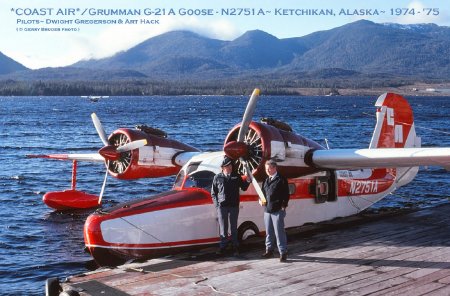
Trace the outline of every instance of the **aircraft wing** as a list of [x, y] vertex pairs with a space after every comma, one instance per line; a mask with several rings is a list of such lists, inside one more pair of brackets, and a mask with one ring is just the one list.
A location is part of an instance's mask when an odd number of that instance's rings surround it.
[[440, 166], [450, 170], [450, 148], [380, 148], [376, 149], [342, 149], [320, 150], [313, 151], [311, 161], [314, 166], [322, 168], [339, 169], [385, 168], [405, 167], [426, 166]]
[[85, 154], [58, 154], [38, 155], [27, 155], [28, 158], [43, 158], [61, 160], [75, 160], [80, 161], [99, 162], [103, 162], [105, 161], [103, 157], [100, 154], [96, 153], [87, 153]]

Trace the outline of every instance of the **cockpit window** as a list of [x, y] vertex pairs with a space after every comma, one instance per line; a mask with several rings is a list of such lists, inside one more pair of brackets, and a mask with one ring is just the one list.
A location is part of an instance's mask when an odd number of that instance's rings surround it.
[[191, 162], [188, 167], [187, 170], [187, 174], [193, 173], [192, 172], [197, 170], [198, 166], [202, 163], [200, 162]]
[[193, 187], [205, 189], [205, 190], [210, 191], [215, 174], [213, 172], [209, 171], [198, 171], [196, 172], [191, 174], [187, 176], [184, 186], [184, 188], [191, 188]]
[[174, 183], [173, 188], [181, 187], [184, 179], [185, 174], [184, 170], [181, 170], [178, 174]]

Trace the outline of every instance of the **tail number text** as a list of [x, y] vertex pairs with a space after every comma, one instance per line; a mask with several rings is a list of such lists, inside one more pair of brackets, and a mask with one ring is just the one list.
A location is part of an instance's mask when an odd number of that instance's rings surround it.
[[378, 181], [353, 181], [351, 184], [350, 189], [350, 193], [353, 194], [362, 194], [377, 193], [378, 191]]

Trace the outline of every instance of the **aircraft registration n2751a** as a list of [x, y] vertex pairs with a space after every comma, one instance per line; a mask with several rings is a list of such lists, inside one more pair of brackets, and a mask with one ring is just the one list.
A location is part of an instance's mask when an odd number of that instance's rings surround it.
[[[259, 235], [265, 232], [260, 204], [264, 200], [259, 183], [265, 178], [264, 163], [271, 158], [278, 162], [278, 171], [289, 179], [290, 197], [285, 224], [287, 228], [353, 215], [369, 207], [398, 188], [411, 182], [418, 172], [418, 167], [433, 165], [450, 169], [450, 147], [422, 148], [420, 138], [416, 135], [412, 110], [407, 100], [398, 94], [390, 93], [382, 94], [376, 101], [376, 124], [369, 147], [365, 149], [327, 149], [315, 142], [293, 132], [288, 124], [267, 118], [261, 122], [251, 121], [259, 95], [259, 90], [255, 89], [249, 101], [241, 123], [232, 128], [225, 139], [223, 151], [213, 152], [201, 152], [190, 146], [167, 138], [161, 131], [146, 127], [135, 129], [120, 128], [107, 137], [99, 119], [93, 114], [94, 124], [101, 139], [105, 146], [96, 154], [73, 154], [39, 155], [41, 157], [74, 161], [74, 168], [77, 161], [103, 161], [108, 169], [102, 189], [103, 193], [108, 173], [119, 179], [152, 178], [178, 174], [171, 191], [98, 210], [87, 218], [84, 228], [84, 238], [87, 249], [99, 265], [116, 265], [132, 259], [144, 259], [217, 243], [219, 235], [217, 217], [210, 193], [213, 178], [220, 170], [220, 164], [225, 154], [234, 160], [234, 168], [246, 178], [251, 178], [252, 184], [246, 192], [242, 192], [238, 224], [239, 240], [244, 241], [252, 235]], [[56, 203], [45, 201], [48, 205], [57, 209], [77, 208], [77, 201], [83, 207], [84, 194], [72, 188], [75, 193], [51, 192]], [[102, 193], [98, 196], [87, 197], [91, 206], [100, 205]], [[62, 204], [66, 194], [71, 204]]]

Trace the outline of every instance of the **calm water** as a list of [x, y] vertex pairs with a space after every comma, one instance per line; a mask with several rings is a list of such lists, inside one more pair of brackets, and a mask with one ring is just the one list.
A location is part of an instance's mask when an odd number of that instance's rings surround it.
[[[42, 295], [46, 278], [63, 276], [86, 271], [93, 264], [90, 256], [83, 251], [84, 245], [82, 233], [83, 223], [89, 212], [69, 213], [54, 212], [42, 203], [42, 196], [47, 191], [63, 190], [70, 188], [71, 172], [71, 162], [25, 158], [25, 154], [71, 153], [83, 153], [94, 152], [102, 146], [89, 115], [96, 111], [108, 134], [119, 127], [132, 127], [138, 124], [145, 124], [165, 130], [170, 137], [194, 146], [204, 151], [221, 150], [224, 139], [229, 129], [239, 122], [248, 100], [247, 96], [240, 97], [189, 96], [185, 97], [114, 97], [95, 103], [76, 97], [0, 97], [0, 264], [0, 295]], [[271, 117], [290, 123], [296, 132], [324, 144], [325, 137], [329, 140], [331, 148], [365, 148], [369, 144], [375, 121], [374, 97], [267, 97], [263, 96], [257, 106], [254, 118]], [[421, 170], [414, 181], [379, 203], [374, 207], [427, 207], [449, 202], [449, 188], [450, 174], [436, 167]], [[423, 146], [450, 146], [449, 128], [450, 98], [440, 97], [415, 97], [409, 99], [414, 110], [417, 132], [422, 138]], [[169, 178], [125, 181], [109, 178], [104, 200], [107, 207], [119, 202], [149, 195], [169, 189], [174, 178]], [[78, 189], [99, 194], [104, 173], [103, 165], [82, 163], [78, 168]]]

